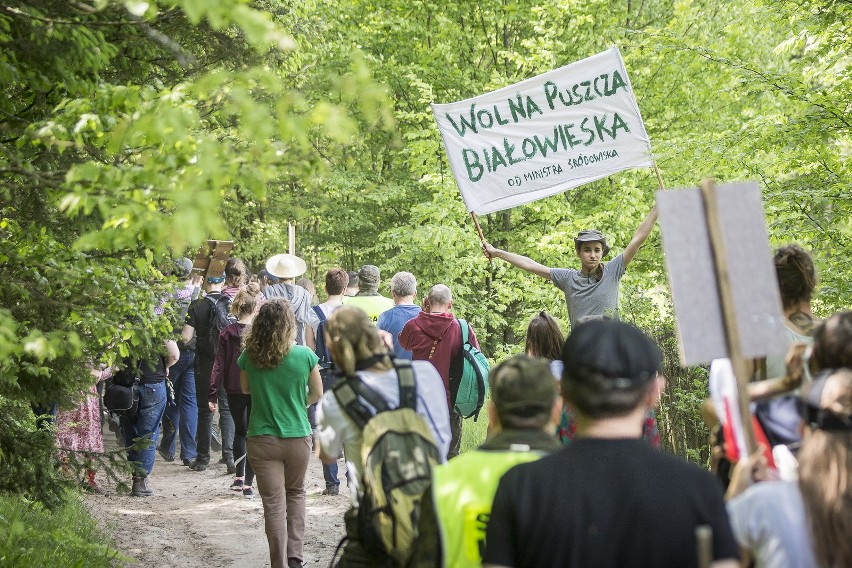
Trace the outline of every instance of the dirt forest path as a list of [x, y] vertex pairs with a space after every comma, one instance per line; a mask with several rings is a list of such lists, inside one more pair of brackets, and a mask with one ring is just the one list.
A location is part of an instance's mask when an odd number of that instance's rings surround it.
[[[154, 468], [149, 480], [156, 492], [152, 497], [140, 498], [119, 494], [111, 489], [106, 496], [89, 495], [84, 498], [88, 510], [114, 538], [119, 551], [138, 560], [131, 566], [146, 567], [215, 568], [261, 568], [270, 565], [260, 496], [250, 500], [228, 489], [234, 477], [227, 474], [223, 464], [214, 464], [204, 472], [195, 472], [182, 465], [180, 459], [167, 463], [157, 454]], [[320, 492], [324, 489], [321, 462], [312, 456], [306, 478], [307, 506], [304, 557], [305, 565], [311, 568], [328, 566], [338, 542], [344, 534], [343, 515], [349, 504], [344, 477], [339, 496], [323, 496]], [[115, 437], [104, 428], [105, 446], [115, 446]], [[341, 460], [341, 477], [344, 470]]]

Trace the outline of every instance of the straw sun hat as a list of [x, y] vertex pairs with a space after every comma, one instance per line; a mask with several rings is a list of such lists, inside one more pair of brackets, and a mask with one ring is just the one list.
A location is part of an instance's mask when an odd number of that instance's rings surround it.
[[291, 278], [295, 278], [305, 273], [307, 268], [305, 261], [298, 257], [290, 254], [283, 253], [272, 256], [266, 263], [266, 270], [271, 274], [279, 278], [287, 279]]

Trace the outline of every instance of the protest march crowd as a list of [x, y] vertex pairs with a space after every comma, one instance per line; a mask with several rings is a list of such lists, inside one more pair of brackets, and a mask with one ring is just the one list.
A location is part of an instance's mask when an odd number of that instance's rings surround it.
[[[149, 358], [91, 371], [97, 382], [107, 383], [103, 399], [117, 421], [133, 468], [131, 495], [145, 497], [155, 494], [155, 451], [166, 461], [180, 460], [191, 472], [213, 467], [216, 415], [222, 464], [234, 478], [230, 490], [262, 501], [271, 566], [303, 566], [304, 540], [320, 537], [305, 533], [305, 477], [312, 451], [323, 461], [324, 495], [338, 495], [342, 476], [352, 502], [344, 517], [346, 533], [332, 564], [338, 566], [745, 566], [852, 567], [852, 311], [839, 312], [819, 322], [809, 308], [818, 279], [810, 255], [795, 244], [776, 249], [774, 259], [791, 351], [756, 363], [749, 389], [760, 450], [732, 459], [730, 421], [708, 400], [705, 419], [714, 432], [712, 472], [661, 451], [654, 411], [666, 386], [660, 348], [643, 331], [619, 320], [619, 281], [654, 227], [658, 212], [653, 208], [622, 252], [605, 262], [612, 248], [600, 230], [582, 230], [573, 241], [580, 268], [551, 268], [483, 241], [483, 253], [550, 281], [565, 294], [571, 329], [566, 339], [558, 322], [544, 310], [529, 322], [525, 350], [490, 369], [471, 326], [454, 311], [451, 285], [434, 283], [419, 302], [415, 275], [398, 271], [390, 280], [390, 298], [380, 294], [381, 269], [367, 264], [354, 273], [336, 267], [326, 272], [321, 303], [301, 257], [276, 253], [255, 276], [238, 258], [229, 258], [223, 271], [194, 276], [190, 259], [176, 259], [172, 275], [181, 281], [157, 311], [176, 315], [175, 338]], [[58, 413], [57, 426], [61, 448], [102, 451], [99, 400], [93, 395], [78, 409]], [[459, 452], [465, 419], [488, 414], [488, 439], [475, 451]], [[94, 472], [89, 472], [88, 485], [99, 491]], [[129, 404], [121, 405], [121, 394], [130, 392]]]

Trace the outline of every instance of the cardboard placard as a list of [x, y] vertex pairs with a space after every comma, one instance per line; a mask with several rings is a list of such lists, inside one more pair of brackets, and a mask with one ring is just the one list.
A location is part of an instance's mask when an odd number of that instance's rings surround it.
[[[729, 356], [717, 275], [704, 201], [698, 188], [657, 192], [657, 201], [667, 268], [675, 311], [682, 365], [694, 365]], [[725, 255], [724, 271], [728, 276], [739, 339], [739, 350], [743, 358], [755, 358], [773, 354], [785, 354], [788, 345], [780, 296], [765, 223], [759, 185], [755, 181], [716, 186], [715, 193]]]
[[234, 241], [207, 240], [206, 245], [201, 245], [195, 256], [192, 269], [192, 274], [201, 276], [205, 279], [208, 274], [219, 275], [223, 275], [225, 268], [227, 262], [234, 245]]

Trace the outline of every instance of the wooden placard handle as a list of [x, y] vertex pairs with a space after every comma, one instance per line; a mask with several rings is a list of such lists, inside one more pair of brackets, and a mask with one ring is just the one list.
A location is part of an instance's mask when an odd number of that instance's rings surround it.
[[[710, 242], [713, 254], [729, 359], [737, 381], [738, 391], [738, 404], [747, 448], [749, 455], [755, 451], [757, 446], [752, 425], [747, 386], [749, 381], [747, 364], [742, 352], [727, 258], [714, 180], [708, 178], [701, 182], [701, 193], [703, 198]], [[740, 456], [743, 460], [749, 456]]]

